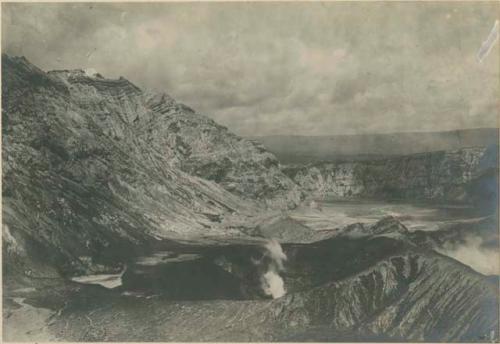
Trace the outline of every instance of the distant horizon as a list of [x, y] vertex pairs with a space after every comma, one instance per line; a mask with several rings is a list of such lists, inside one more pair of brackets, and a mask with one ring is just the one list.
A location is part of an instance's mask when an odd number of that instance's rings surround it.
[[247, 138], [258, 137], [269, 137], [274, 136], [278, 137], [283, 136], [283, 137], [288, 136], [288, 137], [292, 136], [299, 137], [320, 137], [343, 136], [352, 136], [375, 135], [381, 135], [404, 134], [418, 134], [447, 133], [459, 131], [487, 130], [495, 130], [499, 131], [500, 129], [499, 127], [477, 127], [475, 128], [471, 128], [451, 129], [447, 130], [425, 131], [410, 131], [388, 132], [358, 133], [348, 134], [350, 133], [344, 134], [316, 135], [287, 134], [276, 134], [264, 135], [246, 136], [242, 136]]

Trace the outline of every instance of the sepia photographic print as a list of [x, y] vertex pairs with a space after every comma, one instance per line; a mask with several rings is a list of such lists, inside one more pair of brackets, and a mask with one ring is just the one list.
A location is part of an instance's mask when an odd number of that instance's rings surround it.
[[320, 2], [1, 2], [2, 262], [2, 341], [12, 342], [499, 342], [499, 223], [498, 219], [499, 131], [499, 2], [453, 2], [332, 1]]

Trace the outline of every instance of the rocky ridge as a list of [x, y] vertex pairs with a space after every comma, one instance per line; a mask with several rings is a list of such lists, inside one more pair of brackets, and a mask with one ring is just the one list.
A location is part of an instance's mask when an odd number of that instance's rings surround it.
[[[466, 148], [454, 151], [445, 151], [422, 153], [412, 155], [368, 161], [336, 162], [325, 162], [302, 166], [285, 166], [283, 171], [308, 193], [323, 197], [326, 195], [339, 198], [407, 199], [411, 200], [464, 201], [471, 197], [470, 184], [478, 179], [485, 170], [498, 170], [498, 164], [484, 162], [492, 160], [498, 161], [498, 150], [493, 147], [478, 147], [474, 148]], [[486, 198], [495, 198], [494, 180], [481, 195]]]
[[119, 141], [133, 137], [133, 144], [144, 144], [168, 161], [171, 166], [180, 169], [189, 174], [213, 181], [227, 190], [243, 198], [263, 201], [272, 206], [294, 207], [300, 200], [301, 194], [297, 187], [280, 170], [278, 160], [261, 145], [237, 136], [207, 117], [199, 114], [187, 106], [177, 102], [167, 94], [143, 91], [124, 78], [109, 80], [96, 76], [88, 76], [84, 71], [54, 71], [47, 73], [57, 78], [67, 85], [73, 97], [79, 106], [95, 114], [97, 123], [109, 137]]
[[[58, 71], [46, 73], [22, 58], [2, 56], [3, 219], [11, 240], [4, 240], [5, 252], [29, 253], [30, 259], [13, 259], [6, 271], [43, 271], [32, 266], [39, 260], [69, 273], [85, 269], [88, 261], [104, 263], [115, 261], [117, 256], [129, 255], [135, 248], [142, 250], [161, 239], [201, 235], [239, 233], [239, 228], [267, 207], [292, 207], [301, 198], [297, 186], [281, 172], [275, 158], [262, 148], [239, 138], [209, 119], [164, 95], [152, 95], [143, 91], [125, 79], [107, 80], [98, 75], [90, 76], [83, 71]], [[225, 175], [217, 173], [219, 164], [223, 164]], [[22, 266], [28, 260], [31, 267]]]

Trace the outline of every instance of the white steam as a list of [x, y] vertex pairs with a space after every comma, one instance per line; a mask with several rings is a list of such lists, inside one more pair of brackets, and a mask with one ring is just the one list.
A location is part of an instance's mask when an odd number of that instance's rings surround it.
[[284, 270], [283, 269], [283, 262], [286, 261], [287, 257], [283, 251], [281, 246], [278, 241], [277, 241], [273, 239], [266, 243], [265, 247], [268, 251], [268, 253], [270, 257], [279, 270], [280, 271]]
[[483, 239], [478, 236], [471, 236], [466, 238], [464, 243], [456, 244], [447, 243], [442, 249], [438, 250], [441, 253], [451, 257], [485, 275], [496, 275], [500, 274], [500, 257], [498, 251], [493, 248], [488, 248], [483, 246]]
[[261, 278], [262, 288], [266, 295], [271, 295], [274, 299], [281, 297], [285, 295], [286, 291], [283, 280], [279, 273], [285, 269], [283, 264], [287, 257], [283, 251], [281, 245], [275, 240], [271, 240], [266, 243], [265, 247], [267, 250], [266, 254], [270, 259], [270, 261], [267, 272], [265, 272]]
[[286, 291], [284, 287], [284, 282], [280, 275], [274, 271], [270, 270], [264, 274], [262, 279], [263, 281], [263, 289], [266, 294], [272, 296], [275, 300], [275, 298], [279, 298], [285, 295]]

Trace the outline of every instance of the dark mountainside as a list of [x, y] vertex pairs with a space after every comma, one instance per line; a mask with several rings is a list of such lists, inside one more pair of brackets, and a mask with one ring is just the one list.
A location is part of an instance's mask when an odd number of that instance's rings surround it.
[[[397, 240], [383, 237], [367, 237], [363, 239], [340, 238], [321, 241], [311, 245], [284, 245], [284, 251], [290, 258], [283, 276], [290, 291], [285, 296], [272, 300], [249, 294], [242, 296], [234, 286], [234, 276], [242, 275], [243, 290], [252, 290], [252, 265], [247, 254], [258, 256], [258, 248], [243, 250], [239, 247], [214, 248], [198, 261], [191, 262], [176, 271], [171, 268], [161, 271], [162, 281], [146, 297], [122, 296], [125, 292], [136, 295], [151, 287], [150, 281], [142, 279], [142, 269], [132, 273], [121, 288], [122, 295], [95, 288], [83, 296], [81, 290], [65, 290], [70, 301], [60, 306], [63, 317], [53, 322], [52, 331], [67, 340], [82, 341], [123, 340], [140, 341], [370, 341], [376, 340], [389, 341], [488, 341], [491, 330], [497, 331], [497, 286], [472, 270], [446, 257], [412, 247]], [[219, 296], [220, 288], [199, 289], [187, 282], [182, 289], [169, 283], [172, 279], [178, 281], [178, 271], [183, 271], [182, 281], [194, 282], [197, 271], [216, 264], [208, 262], [213, 259], [224, 262], [224, 270], [228, 274], [214, 274], [219, 280], [211, 282], [227, 288], [225, 297]], [[31, 304], [48, 304], [35, 296], [29, 299]], [[166, 294], [157, 294], [159, 289], [166, 290]]]
[[396, 156], [439, 151], [459, 150], [464, 148], [479, 147], [485, 147], [498, 144], [499, 140], [499, 128], [481, 128], [479, 129], [470, 129], [441, 132], [418, 132], [383, 134], [370, 134], [323, 136], [294, 136], [290, 135], [251, 137], [251, 139], [262, 143], [284, 164], [306, 164], [327, 161], [334, 162], [351, 161], [362, 161], [380, 159]]
[[[434, 251], [432, 241], [446, 240], [445, 236], [436, 237], [423, 233], [411, 233], [395, 218], [389, 217], [370, 225], [355, 224], [321, 233], [286, 218], [282, 222], [279, 215], [298, 205], [310, 190], [283, 173], [277, 159], [261, 145], [235, 136], [223, 127], [163, 94], [146, 93], [125, 79], [111, 80], [79, 70], [44, 72], [23, 58], [2, 55], [3, 269], [3, 339], [38, 341], [327, 341], [487, 341], [498, 337], [498, 281]], [[109, 281], [118, 276], [120, 283], [111, 287], [74, 282], [72, 278], [104, 273]], [[281, 280], [287, 293], [272, 300], [271, 296]], [[282, 245], [266, 239], [275, 236], [282, 238]]]

